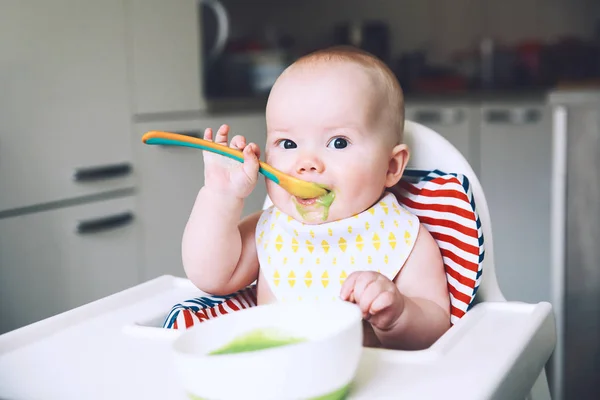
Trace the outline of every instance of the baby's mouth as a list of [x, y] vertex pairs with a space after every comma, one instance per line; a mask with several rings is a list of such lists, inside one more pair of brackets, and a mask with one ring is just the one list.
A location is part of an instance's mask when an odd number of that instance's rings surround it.
[[312, 205], [316, 203], [318, 199], [318, 197], [312, 198], [305, 198], [295, 197], [297, 203], [304, 206], [308, 206]]
[[330, 206], [334, 198], [334, 192], [330, 188], [323, 185], [319, 185], [322, 187], [328, 192], [323, 195], [317, 197], [311, 198], [302, 198], [294, 195], [294, 199], [297, 204], [303, 206], [311, 206], [316, 204], [326, 206], [326, 207]]

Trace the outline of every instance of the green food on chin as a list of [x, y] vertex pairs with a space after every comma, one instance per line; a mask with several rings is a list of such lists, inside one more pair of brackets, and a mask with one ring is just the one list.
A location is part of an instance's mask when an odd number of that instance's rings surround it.
[[322, 215], [321, 217], [322, 221], [326, 221], [328, 217], [330, 208], [335, 198], [335, 193], [331, 190], [327, 189], [329, 190], [327, 194], [317, 198], [315, 204], [308, 206], [304, 206], [296, 201], [296, 208], [302, 219], [306, 221], [307, 219], [307, 215], [315, 212], [315, 210], [311, 210], [311, 207], [315, 207], [315, 205], [322, 207]]
[[330, 208], [335, 198], [335, 194], [333, 191], [329, 191], [326, 195], [322, 196], [317, 199], [317, 203], [324, 207], [323, 217], [323, 221], [326, 221], [328, 217], [329, 211]]

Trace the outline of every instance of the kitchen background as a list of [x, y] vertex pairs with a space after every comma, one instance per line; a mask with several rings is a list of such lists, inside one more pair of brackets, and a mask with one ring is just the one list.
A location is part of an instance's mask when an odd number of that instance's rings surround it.
[[[143, 146], [140, 138], [147, 130], [167, 130], [199, 136], [205, 128], [229, 123], [233, 131], [261, 144], [265, 134], [264, 107], [269, 88], [280, 71], [301, 54], [331, 44], [356, 44], [382, 57], [396, 73], [407, 94], [406, 118], [428, 125], [450, 140], [468, 158], [484, 187], [492, 216], [498, 280], [508, 300], [553, 302], [559, 328], [559, 345], [548, 367], [555, 398], [597, 398], [600, 352], [600, 251], [600, 185], [596, 175], [600, 172], [600, 1], [590, 0], [321, 0], [203, 0], [29, 0], [0, 0], [0, 330], [0, 334], [165, 274], [183, 276], [179, 242], [192, 205], [203, 179], [203, 161], [197, 150]], [[266, 195], [262, 182], [246, 203], [244, 214], [260, 209]]]

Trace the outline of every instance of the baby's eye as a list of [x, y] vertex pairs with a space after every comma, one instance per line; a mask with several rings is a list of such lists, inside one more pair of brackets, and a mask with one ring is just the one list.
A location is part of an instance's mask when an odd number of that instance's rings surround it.
[[297, 148], [297, 144], [293, 141], [288, 139], [283, 139], [285, 140], [282, 140], [277, 144], [281, 147], [285, 149], [292, 149]]
[[328, 143], [328, 147], [332, 147], [336, 149], [342, 149], [347, 147], [349, 143], [348, 144], [348, 140], [344, 138], [338, 137], [339, 138], [335, 138]]

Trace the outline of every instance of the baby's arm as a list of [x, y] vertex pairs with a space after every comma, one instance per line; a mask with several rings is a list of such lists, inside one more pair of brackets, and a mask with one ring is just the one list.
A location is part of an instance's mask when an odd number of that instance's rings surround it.
[[[231, 146], [244, 152], [244, 162], [232, 164], [222, 156], [203, 152], [205, 167], [205, 182], [197, 197], [182, 238], [182, 256], [184, 268], [187, 276], [197, 287], [206, 292], [217, 295], [225, 295], [243, 288], [255, 280], [258, 275], [258, 261], [254, 238], [254, 232], [261, 212], [250, 215], [240, 222], [245, 198], [251, 193], [257, 182], [260, 152], [257, 146], [253, 144], [246, 145], [245, 137], [237, 136], [231, 140]], [[229, 129], [228, 125], [223, 125], [218, 131], [215, 138], [216, 143], [227, 145]], [[205, 130], [204, 139], [212, 140], [212, 129]]]
[[185, 229], [182, 242], [182, 252], [184, 268], [187, 276], [198, 288], [205, 292], [217, 295], [226, 295], [241, 289], [254, 281], [258, 274], [258, 261], [254, 233], [260, 215], [259, 211], [239, 221], [243, 206], [243, 201], [235, 198], [227, 198], [204, 187], [200, 191]]
[[357, 271], [349, 275], [341, 288], [341, 298], [358, 304], [365, 318], [369, 321], [378, 340], [383, 347], [410, 350], [427, 348], [450, 328], [450, 304], [446, 278], [442, 257], [437, 244], [427, 229], [420, 225], [418, 235], [412, 251], [404, 266], [393, 282], [383, 275], [376, 272], [366, 271]]
[[429, 347], [450, 328], [450, 301], [445, 270], [439, 247], [427, 229], [420, 225], [418, 236], [413, 249], [404, 266], [394, 280], [399, 292], [404, 299], [404, 308], [396, 322], [387, 330], [374, 329], [381, 343], [386, 347], [408, 349], [423, 349]]

